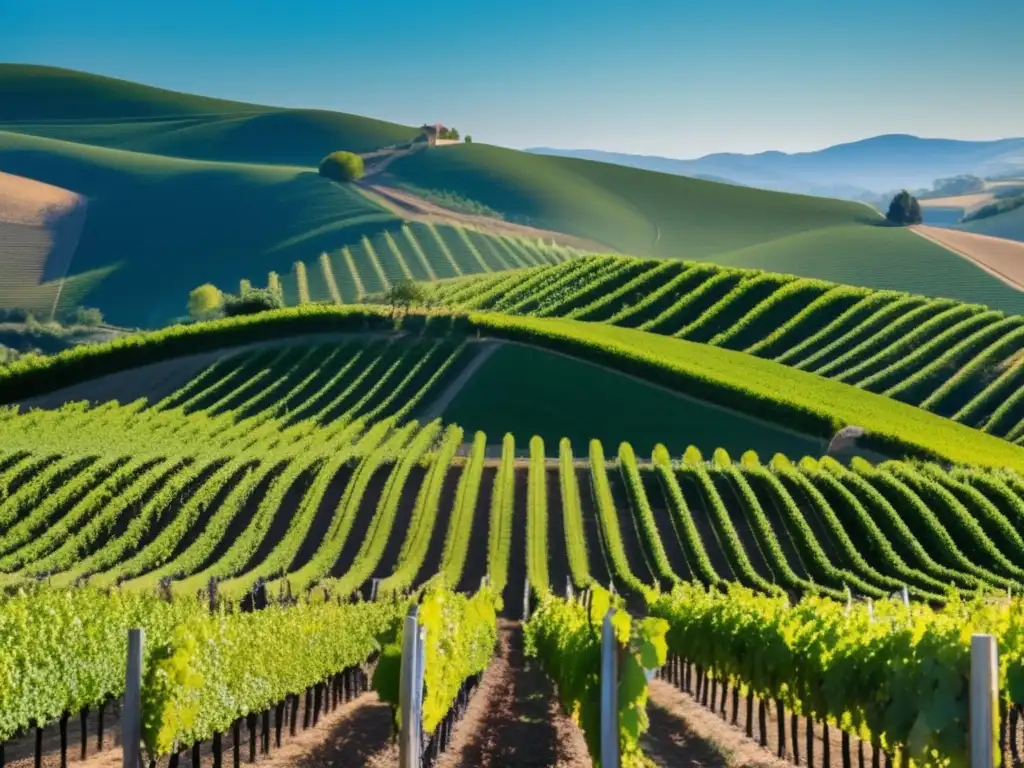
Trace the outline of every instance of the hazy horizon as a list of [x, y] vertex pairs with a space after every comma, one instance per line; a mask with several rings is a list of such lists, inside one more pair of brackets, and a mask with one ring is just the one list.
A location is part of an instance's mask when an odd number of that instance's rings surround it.
[[1013, 98], [1024, 56], [1014, 37], [1024, 23], [1024, 4], [1002, 0], [964, 17], [953, 0], [903, 3], [892, 20], [892, 3], [869, 0], [844, 9], [824, 8], [809, 0], [782, 0], [770, 6], [748, 0], [724, 6], [708, 2], [686, 6], [666, 0], [640, 0], [625, 7], [608, 2], [526, 0], [483, 7], [465, 0], [452, 0], [426, 14], [423, 5], [397, 0], [386, 8], [369, 5], [346, 9], [325, 0], [251, 9], [240, 3], [181, 0], [171, 8], [109, 0], [84, 5], [67, 0], [39, 4], [0, 0], [0, 51], [6, 61], [62, 66], [204, 95], [283, 106], [332, 109], [408, 124], [443, 121], [484, 142], [519, 148], [583, 149], [687, 159], [713, 153], [804, 152], [889, 133], [968, 140], [990, 140], [1024, 135], [1024, 103]]

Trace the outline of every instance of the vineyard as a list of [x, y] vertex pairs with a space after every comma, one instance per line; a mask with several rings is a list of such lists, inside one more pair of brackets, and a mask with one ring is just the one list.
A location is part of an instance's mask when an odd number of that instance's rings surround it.
[[878, 291], [756, 271], [721, 268], [706, 264], [596, 256], [580, 258], [559, 266], [453, 282], [435, 290], [435, 301], [462, 310], [567, 318], [617, 325], [743, 352], [897, 399], [1015, 442], [1024, 441], [1024, 326], [1020, 316], [995, 311], [983, 306], [886, 291]]
[[395, 281], [409, 280], [430, 282], [463, 276], [558, 264], [576, 255], [576, 251], [568, 247], [544, 243], [523, 238], [489, 234], [468, 227], [413, 221], [391, 231], [385, 230], [338, 251], [322, 254], [316, 262], [296, 262], [291, 272], [284, 275], [272, 273], [268, 276], [268, 287], [281, 295], [285, 304], [289, 306], [310, 302], [341, 304], [356, 303], [369, 294], [379, 294]]
[[[1019, 292], [909, 231], [872, 225], [864, 206], [470, 144], [411, 153], [388, 164], [390, 182], [474, 201], [513, 221], [661, 258], [605, 254], [473, 228], [479, 219], [416, 214], [413, 221], [315, 173], [320, 156], [341, 147], [379, 157], [419, 130], [335, 113], [216, 101], [62, 70], [0, 65], [0, 165], [82, 194], [90, 203], [68, 280], [50, 283], [39, 256], [53, 244], [38, 230], [0, 222], [8, 249], [0, 299], [61, 307], [91, 296], [118, 321], [156, 328], [0, 365], [0, 768], [147, 766], [365, 766], [369, 768], [745, 766], [976, 768], [1024, 764], [1024, 307]], [[192, 288], [208, 281], [231, 292], [264, 283], [287, 307], [203, 321], [176, 321]], [[408, 280], [425, 289], [408, 307], [389, 289]]]
[[[33, 693], [54, 662], [50, 645], [36, 649], [38, 669], [9, 693], [0, 738], [19, 746], [18, 734], [119, 697], [126, 627], [142, 626], [154, 641], [143, 685], [144, 742], [150, 756], [219, 754], [250, 732], [252, 754], [266, 754], [298, 717], [326, 716], [357, 678], [398, 711], [399, 626], [409, 597], [422, 598], [421, 621], [430, 622], [429, 598], [456, 603], [468, 592], [512, 621], [527, 617], [525, 647], [553, 677], [567, 711], [577, 710], [590, 752], [597, 755], [599, 627], [607, 607], [639, 614], [615, 631], [633, 659], [619, 673], [645, 682], [645, 672], [681, 658], [738, 690], [781, 701], [796, 714], [846, 727], [836, 708], [855, 713], [856, 700], [810, 706], [807, 692], [782, 694], [724, 657], [705, 657], [686, 632], [696, 632], [696, 588], [711, 597], [744, 588], [758, 617], [805, 595], [841, 607], [850, 597], [884, 604], [893, 593], [952, 615], [977, 593], [1006, 594], [1024, 587], [1024, 479], [998, 461], [987, 467], [912, 460], [840, 462], [830, 457], [684, 452], [619, 444], [551, 442], [529, 435], [470, 433], [443, 417], [451, 392], [486, 369], [487, 344], [566, 336], [566, 321], [466, 318], [467, 330], [445, 315], [395, 318], [372, 309], [304, 307], [270, 315], [165, 331], [12, 366], [0, 384], [9, 396], [41, 376], [64, 385], [105, 373], [107, 396], [36, 395], [31, 411], [15, 404], [1, 412], [0, 584], [13, 595], [0, 604], [0, 637], [23, 642], [25, 622], [44, 614], [101, 621], [107, 634], [89, 640], [53, 627], [53, 647], [79, 648], [82, 682], [57, 686], [40, 699]], [[427, 665], [426, 690], [446, 691], [423, 719], [424, 736], [436, 751], [449, 744], [498, 638], [493, 618], [470, 667], [443, 681]], [[622, 764], [645, 759], [647, 682], [620, 703]], [[864, 714], [851, 731], [890, 754], [921, 746]], [[313, 633], [309, 653], [281, 657], [272, 636], [299, 643], [310, 626], [355, 621], [365, 633]], [[118, 394], [118, 382], [143, 363], [159, 367], [161, 356], [184, 372], [171, 388], [154, 372]], [[267, 658], [254, 667], [190, 639], [213, 636], [246, 658]], [[225, 680], [239, 687], [229, 707], [199, 679]], [[220, 349], [199, 366], [175, 355], [175, 349]], [[557, 660], [566, 643], [593, 648], [574, 657], [574, 672]], [[973, 430], [980, 443], [960, 450], [982, 451], [992, 438]], [[20, 655], [0, 652], [0, 672]], [[561, 599], [563, 593], [582, 593], [587, 602]], [[928, 737], [944, 743], [947, 724]]]

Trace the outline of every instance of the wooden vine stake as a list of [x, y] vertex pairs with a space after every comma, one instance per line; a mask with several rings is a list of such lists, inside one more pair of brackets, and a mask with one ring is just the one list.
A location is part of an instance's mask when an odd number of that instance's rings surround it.
[[996, 768], [998, 752], [998, 652], [995, 637], [987, 634], [973, 634], [971, 640], [971, 662], [969, 720], [970, 726], [970, 768]]

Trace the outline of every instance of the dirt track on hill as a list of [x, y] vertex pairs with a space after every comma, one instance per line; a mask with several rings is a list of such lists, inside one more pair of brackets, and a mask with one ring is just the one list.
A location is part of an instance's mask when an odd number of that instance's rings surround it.
[[611, 248], [598, 242], [551, 230], [513, 223], [493, 217], [457, 212], [431, 202], [414, 194], [391, 185], [392, 180], [383, 174], [373, 177], [373, 183], [361, 183], [358, 187], [363, 194], [373, 201], [405, 220], [469, 226], [491, 234], [549, 241], [591, 252], [614, 252]]
[[910, 227], [917, 234], [969, 260], [1010, 286], [1024, 291], [1024, 243], [1012, 240], [958, 230], [922, 225]]

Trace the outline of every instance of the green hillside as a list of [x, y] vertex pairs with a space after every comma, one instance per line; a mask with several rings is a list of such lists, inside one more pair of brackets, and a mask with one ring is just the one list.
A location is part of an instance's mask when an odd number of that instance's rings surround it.
[[154, 327], [182, 314], [189, 289], [206, 282], [235, 287], [243, 277], [263, 284], [269, 271], [287, 272], [296, 260], [344, 245], [387, 226], [399, 226], [399, 220], [354, 191], [327, 181], [308, 168], [199, 162], [95, 147], [0, 132], [0, 170], [34, 178], [86, 195], [90, 202], [85, 226], [68, 274], [72, 276], [116, 265], [117, 269], [84, 298], [87, 304], [100, 307], [113, 323]]
[[48, 67], [0, 64], [0, 129], [111, 148], [205, 160], [315, 166], [327, 153], [340, 149], [361, 152], [411, 140], [418, 133], [416, 129], [369, 118], [323, 110], [277, 108], [185, 94], [98, 75]]
[[879, 288], [921, 292], [973, 301], [989, 301], [999, 290], [998, 281], [942, 248], [903, 231], [881, 226], [882, 218], [867, 206], [852, 202], [758, 190], [584, 160], [521, 153], [475, 143], [398, 158], [388, 169], [399, 179], [426, 188], [454, 190], [504, 213], [509, 218], [595, 240], [619, 252], [754, 267]]
[[1024, 207], [1022, 207], [993, 217], [982, 219], [959, 226], [958, 228], [977, 233], [1014, 240], [1024, 241]]
[[500, 280], [490, 277], [453, 281], [433, 290], [431, 302], [465, 311], [486, 311], [538, 317], [562, 317], [629, 328], [744, 352], [904, 401], [1012, 441], [1024, 441], [1024, 364], [1024, 320], [1021, 316], [1021, 293], [1009, 291], [1015, 312], [998, 312], [987, 306], [888, 291], [878, 291], [774, 273], [718, 267], [709, 264], [612, 256], [584, 256], [559, 266], [521, 271]]
[[[470, 431], [480, 430], [492, 435], [508, 432], [537, 435], [553, 445], [564, 436], [580, 446], [596, 438], [611, 447], [628, 440], [645, 456], [660, 442], [674, 454], [681, 454], [690, 444], [710, 454], [717, 446], [738, 454], [749, 448], [767, 455], [780, 452], [788, 456], [819, 455], [827, 448], [827, 441], [788, 431], [783, 426], [757, 420], [697, 399], [688, 398], [598, 365], [524, 345], [504, 344], [488, 359], [444, 411], [444, 418]], [[603, 415], [600, 420], [592, 418], [596, 412]]]
[[800, 233], [717, 255], [713, 260], [717, 264], [786, 273], [877, 289], [893, 290], [984, 304], [1008, 311], [1021, 312], [1024, 308], [1024, 294], [963, 258], [905, 229], [856, 225], [843, 225]]
[[[384, 316], [368, 310], [318, 308], [166, 331], [62, 356], [65, 375], [73, 358], [105, 369], [160, 358], [185, 365], [188, 343], [217, 352], [187, 382], [147, 401], [0, 413], [4, 436], [0, 477], [12, 491], [0, 506], [0, 585], [22, 587], [45, 575], [51, 587], [119, 585], [123, 594], [153, 593], [162, 583], [180, 598], [215, 582], [214, 598], [244, 599], [256, 581], [286, 578], [296, 594], [318, 584], [338, 595], [368, 593], [375, 581], [384, 595], [409, 590], [440, 574], [459, 590], [475, 589], [484, 575], [506, 597], [521, 598], [528, 573], [532, 597], [541, 601], [568, 581], [578, 588], [611, 579], [629, 595], [667, 588], [682, 581], [739, 583], [762, 592], [818, 590], [842, 598], [844, 585], [876, 599], [906, 586], [911, 597], [942, 603], [951, 584], [956, 591], [1019, 588], [1024, 541], [1013, 528], [1024, 487], [1017, 473], [895, 462], [846, 468], [831, 459], [791, 462], [780, 454], [764, 465], [752, 451], [735, 463], [728, 451], [715, 450], [711, 461], [691, 447], [680, 460], [613, 438], [560, 440], [501, 433], [508, 423], [495, 422], [496, 432], [476, 432], [429, 417], [430, 405], [471, 366], [482, 345], [457, 333], [421, 338], [385, 333]], [[634, 398], [652, 396], [648, 384], [625, 385], [610, 371], [591, 379], [632, 408]], [[553, 333], [599, 338], [575, 323], [534, 321], [517, 326], [537, 330], [536, 343]], [[551, 393], [581, 418], [603, 404], [576, 397], [571, 386]], [[545, 374], [566, 373], [549, 350], [530, 346], [505, 354], [546, 357]], [[652, 402], [666, 412], [665, 439], [677, 441], [676, 398]], [[637, 332], [611, 329], [605, 349], [632, 345]], [[484, 374], [488, 364], [477, 373], [499, 388], [518, 388], [524, 381]], [[502, 442], [500, 462], [486, 462], [486, 447]], [[236, 349], [248, 336], [267, 342], [258, 348]], [[499, 330], [494, 318], [479, 317], [476, 328]], [[109, 398], [125, 390], [116, 378], [107, 382]], [[282, 345], [273, 341], [298, 331], [308, 334]], [[511, 402], [505, 392], [492, 391], [492, 403]], [[374, 328], [376, 335], [326, 333]], [[716, 425], [701, 421], [695, 428], [714, 433]], [[918, 426], [942, 421], [923, 413]], [[529, 444], [530, 463], [515, 461]], [[977, 434], [979, 447], [996, 441]], [[1011, 459], [1021, 452], [1003, 443]], [[668, 340], [662, 350], [686, 344]]]

